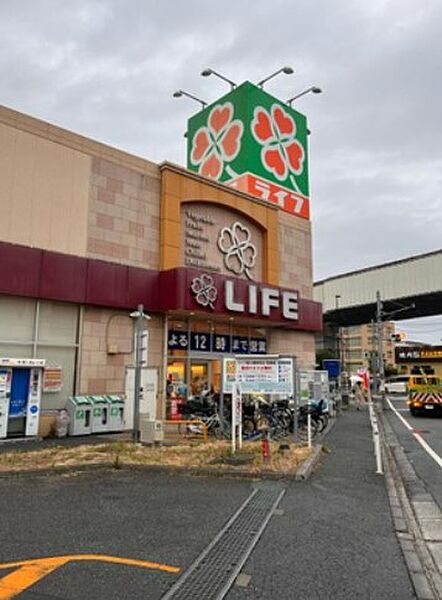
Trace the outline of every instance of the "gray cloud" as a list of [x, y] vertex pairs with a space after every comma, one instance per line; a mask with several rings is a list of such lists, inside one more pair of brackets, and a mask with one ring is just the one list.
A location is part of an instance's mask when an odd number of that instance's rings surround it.
[[307, 95], [298, 101], [297, 108], [308, 115], [311, 131], [311, 175], [315, 278], [322, 278], [340, 272], [435, 249], [440, 246], [442, 153], [440, 147], [442, 89], [440, 74], [442, 4], [437, 0], [378, 0], [362, 4], [347, 0], [272, 0], [239, 0], [216, 3], [199, 0], [174, 1], [170, 0], [77, 0], [69, 3], [56, 0], [3, 0], [0, 4], [0, 74], [2, 85], [1, 103], [158, 162], [165, 159], [185, 164], [185, 122], [197, 107], [186, 99], [172, 99], [173, 89], [183, 88], [210, 101], [228, 90], [220, 80], [199, 77], [200, 70], [209, 65], [237, 81], [258, 80], [286, 63], [294, 67], [295, 75], [278, 77], [267, 85], [268, 91], [284, 99], [315, 83], [325, 90], [321, 96]]

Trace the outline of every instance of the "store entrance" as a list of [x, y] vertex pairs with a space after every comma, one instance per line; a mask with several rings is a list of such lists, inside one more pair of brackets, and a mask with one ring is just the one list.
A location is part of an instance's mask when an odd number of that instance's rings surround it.
[[189, 359], [177, 360], [169, 360], [167, 371], [167, 396], [169, 413], [176, 399], [182, 405], [192, 398], [211, 395], [215, 400], [219, 395], [221, 387], [221, 358], [216, 357], [208, 359], [208, 358], [189, 357]]
[[192, 360], [190, 366], [190, 391], [189, 396], [198, 396], [209, 393], [212, 386], [211, 382], [211, 361], [206, 361]]

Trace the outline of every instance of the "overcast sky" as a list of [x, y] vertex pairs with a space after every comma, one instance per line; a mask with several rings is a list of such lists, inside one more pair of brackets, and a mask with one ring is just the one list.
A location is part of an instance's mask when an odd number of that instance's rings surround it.
[[[210, 102], [229, 90], [221, 80], [198, 75], [207, 65], [239, 83], [247, 79], [255, 82], [284, 65], [293, 66], [295, 75], [281, 75], [267, 84], [266, 90], [283, 100], [315, 84], [323, 89], [323, 95], [307, 94], [295, 106], [308, 117], [310, 130], [310, 169], [314, 243], [314, 275], [316, 280], [343, 272], [440, 248], [442, 244], [442, 151], [441, 147], [442, 115], [442, 0], [253, 0], [215, 2], [208, 0], [1, 0], [0, 5], [0, 103], [157, 162], [167, 160], [185, 165], [185, 122], [198, 106], [186, 98], [172, 99], [173, 91], [180, 87]], [[437, 322], [442, 338], [442, 317]]]

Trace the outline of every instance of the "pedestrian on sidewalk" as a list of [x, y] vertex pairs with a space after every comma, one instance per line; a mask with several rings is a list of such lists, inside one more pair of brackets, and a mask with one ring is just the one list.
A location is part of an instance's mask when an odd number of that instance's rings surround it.
[[362, 407], [364, 402], [364, 395], [362, 387], [362, 382], [358, 381], [356, 381], [353, 390], [355, 402], [356, 410], [360, 411]]

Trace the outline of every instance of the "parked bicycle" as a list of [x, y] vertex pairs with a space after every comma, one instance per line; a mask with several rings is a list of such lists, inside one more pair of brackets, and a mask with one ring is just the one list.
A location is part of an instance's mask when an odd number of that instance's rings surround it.
[[[264, 430], [268, 434], [271, 440], [280, 440], [294, 433], [294, 407], [290, 400], [274, 400], [270, 401], [260, 396], [249, 395], [243, 398], [242, 413], [242, 431], [243, 439], [260, 439]], [[225, 400], [223, 415], [220, 414], [219, 403], [219, 398], [212, 395], [191, 397], [183, 407], [183, 419], [200, 420], [205, 424], [209, 435], [213, 435], [217, 439], [229, 439], [231, 435], [231, 405], [229, 401]], [[306, 441], [308, 437], [308, 417], [310, 414], [310, 434], [312, 439], [324, 430], [328, 423], [328, 413], [324, 399], [300, 406], [297, 413], [297, 433], [299, 440]], [[178, 431], [194, 435], [203, 434], [203, 426], [196, 423], [190, 423], [186, 425], [180, 425]]]

